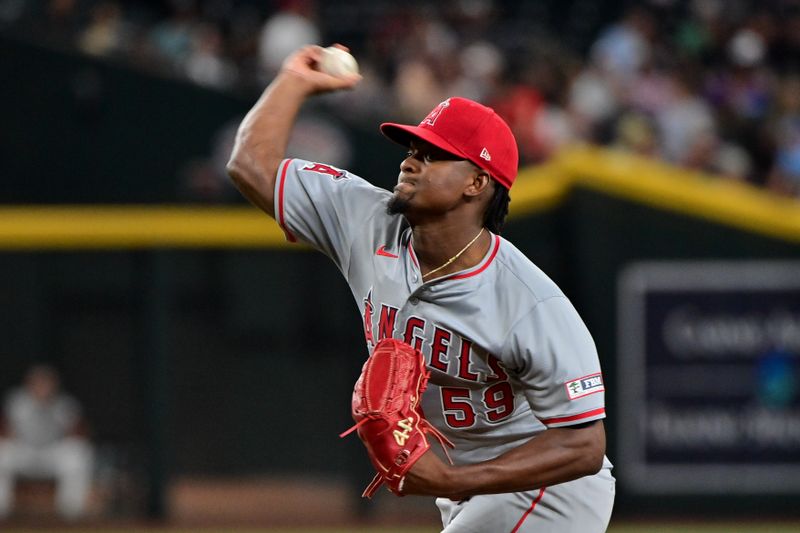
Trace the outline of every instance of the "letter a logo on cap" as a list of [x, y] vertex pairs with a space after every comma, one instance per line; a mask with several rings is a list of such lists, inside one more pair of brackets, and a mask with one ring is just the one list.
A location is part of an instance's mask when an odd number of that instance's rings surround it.
[[423, 120], [420, 125], [426, 124], [434, 127], [436, 121], [439, 116], [450, 104], [450, 99], [447, 99], [434, 108]]

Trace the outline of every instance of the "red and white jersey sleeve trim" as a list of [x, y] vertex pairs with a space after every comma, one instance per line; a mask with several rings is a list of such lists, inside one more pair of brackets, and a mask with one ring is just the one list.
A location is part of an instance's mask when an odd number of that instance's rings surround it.
[[292, 243], [297, 242], [297, 239], [291, 231], [286, 227], [285, 222], [284, 196], [286, 176], [289, 167], [293, 159], [286, 159], [279, 171], [279, 175], [277, 187], [277, 210], [276, 208], [277, 221], [279, 225], [284, 232], [287, 241]]
[[605, 418], [605, 407], [601, 407], [586, 412], [574, 415], [544, 419], [540, 421], [548, 427], [566, 426], [586, 422], [597, 419]]

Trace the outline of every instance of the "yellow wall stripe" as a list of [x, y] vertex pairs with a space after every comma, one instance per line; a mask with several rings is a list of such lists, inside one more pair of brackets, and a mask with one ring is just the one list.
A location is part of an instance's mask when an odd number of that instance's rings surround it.
[[285, 241], [283, 233], [274, 221], [256, 209], [247, 207], [101, 206], [14, 206], [0, 208], [0, 249], [12, 250], [41, 249], [129, 249], [158, 247], [203, 248], [264, 248], [299, 248]]
[[556, 165], [578, 185], [662, 209], [678, 212], [753, 232], [793, 242], [800, 242], [800, 201], [791, 198], [781, 197], [752, 185], [694, 172], [689, 172], [651, 159], [589, 146], [571, 148], [559, 154]]
[[[239, 207], [128, 206], [88, 205], [66, 206], [32, 206], [0, 206], [0, 250], [139, 249], [164, 247], [175, 248], [272, 248], [307, 249], [302, 245], [288, 243], [277, 223], [256, 209], [247, 206]], [[521, 216], [557, 205], [566, 192], [566, 182], [551, 164], [524, 170], [515, 186], [511, 216]]]
[[570, 178], [563, 170], [557, 159], [544, 164], [521, 169], [511, 191], [511, 201], [509, 213], [509, 218], [514, 218], [526, 216], [545, 210], [553, 208], [560, 204], [569, 191], [570, 185]]
[[[517, 218], [554, 208], [560, 204], [573, 186], [584, 187], [661, 209], [677, 212], [792, 242], [800, 242], [800, 201], [779, 197], [752, 186], [681, 170], [653, 160], [589, 146], [578, 146], [563, 151], [546, 164], [522, 169], [513, 189], [510, 216]], [[277, 224], [258, 210], [247, 207], [118, 206], [0, 206], [0, 249], [11, 250], [121, 249], [172, 248], [274, 248], [305, 249], [301, 246], [288, 243]]]

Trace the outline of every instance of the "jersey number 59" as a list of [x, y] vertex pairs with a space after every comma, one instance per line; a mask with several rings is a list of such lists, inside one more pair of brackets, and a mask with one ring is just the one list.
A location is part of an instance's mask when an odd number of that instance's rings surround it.
[[[456, 387], [443, 387], [440, 389], [445, 421], [450, 427], [457, 429], [472, 427], [476, 420], [476, 412], [471, 400], [471, 389]], [[485, 418], [490, 423], [497, 423], [510, 416], [514, 409], [514, 394], [509, 382], [505, 381], [490, 386], [483, 391], [482, 402], [485, 408]]]

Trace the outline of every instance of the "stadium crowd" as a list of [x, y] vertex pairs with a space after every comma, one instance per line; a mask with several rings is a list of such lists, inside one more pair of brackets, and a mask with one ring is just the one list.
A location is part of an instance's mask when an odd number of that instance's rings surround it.
[[583, 140], [662, 159], [684, 167], [765, 186], [781, 194], [800, 196], [800, 0], [650, 0], [638, 2], [454, 0], [449, 2], [369, 0], [326, 2], [310, 0], [241, 1], [233, 0], [0, 0], [0, 32], [182, 78], [215, 90], [255, 93], [273, 76], [286, 54], [304, 43], [347, 43], [359, 61], [365, 78], [356, 95], [347, 96], [347, 111], [355, 116], [414, 120], [450, 95], [463, 95], [494, 106], [515, 129], [524, 163], [544, 161], [565, 144]]

